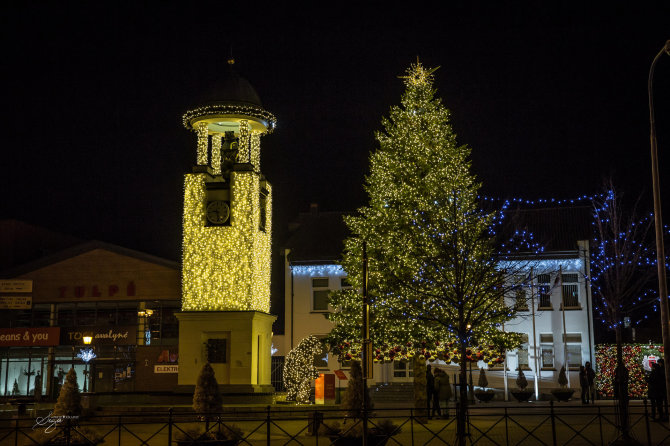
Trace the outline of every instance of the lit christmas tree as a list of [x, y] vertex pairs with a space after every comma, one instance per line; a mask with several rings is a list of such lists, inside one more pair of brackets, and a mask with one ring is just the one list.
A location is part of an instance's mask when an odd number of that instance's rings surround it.
[[[449, 122], [449, 112], [434, 95], [432, 69], [427, 69], [418, 63], [409, 68], [403, 79], [406, 87], [400, 106], [391, 107], [389, 119], [382, 120], [384, 130], [376, 134], [380, 146], [371, 156], [370, 174], [365, 181], [370, 203], [356, 215], [345, 219], [353, 236], [346, 240], [342, 264], [354, 289], [334, 293], [329, 304], [337, 310], [328, 317], [336, 324], [328, 339], [332, 348], [346, 359], [360, 354], [361, 299], [355, 290], [363, 287], [362, 247], [365, 240], [369, 261], [369, 295], [371, 303], [370, 327], [375, 359], [379, 361], [405, 360], [418, 355], [420, 359], [440, 359], [461, 364], [461, 382], [466, 382], [466, 361], [480, 360], [502, 363], [502, 352], [520, 345], [520, 337], [514, 333], [505, 333], [500, 329], [502, 324], [514, 317], [514, 310], [505, 305], [504, 298], [510, 278], [523, 267], [499, 269], [500, 256], [496, 254], [494, 228], [499, 215], [482, 211], [477, 200], [478, 182], [470, 172], [469, 147], [458, 144]], [[459, 419], [459, 432], [463, 432], [465, 408]], [[461, 386], [461, 401], [467, 401], [466, 386]]]

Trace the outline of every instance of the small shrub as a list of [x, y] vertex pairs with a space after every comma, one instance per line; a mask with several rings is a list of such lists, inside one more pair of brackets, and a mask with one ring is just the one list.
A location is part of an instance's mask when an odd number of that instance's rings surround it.
[[528, 385], [528, 383], [524, 374], [523, 370], [519, 370], [518, 376], [516, 380], [516, 384], [519, 389], [524, 390], [525, 390]]
[[480, 372], [479, 376], [478, 385], [480, 388], [485, 389], [488, 385], [488, 381], [485, 373], [485, 369], [481, 368], [480, 367]]
[[66, 375], [64, 384], [61, 388], [57, 401], [54, 407], [53, 416], [80, 416], [82, 411], [81, 399], [76, 374], [73, 368], [71, 368]]

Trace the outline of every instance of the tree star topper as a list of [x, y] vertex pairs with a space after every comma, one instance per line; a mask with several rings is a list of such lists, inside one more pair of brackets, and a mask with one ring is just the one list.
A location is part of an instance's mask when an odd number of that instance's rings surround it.
[[434, 68], [427, 69], [423, 67], [421, 63], [417, 60], [417, 64], [412, 64], [407, 70], [407, 76], [399, 76], [400, 79], [405, 79], [405, 84], [416, 86], [424, 84], [433, 81], [433, 77], [432, 75], [436, 70], [440, 68], [439, 66]]

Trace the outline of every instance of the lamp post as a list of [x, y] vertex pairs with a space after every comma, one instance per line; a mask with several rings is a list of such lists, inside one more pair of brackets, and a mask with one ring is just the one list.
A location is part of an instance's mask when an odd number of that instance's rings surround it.
[[[81, 349], [77, 356], [84, 361], [85, 365], [84, 376], [84, 381], [83, 392], [86, 393], [89, 374], [88, 367], [88, 362], [95, 358], [96, 356], [92, 348]], [[81, 337], [83, 341], [86, 346], [90, 346], [92, 339], [92, 335], [85, 335]]]
[[653, 102], [653, 78], [655, 66], [658, 60], [664, 52], [670, 55], [670, 40], [668, 40], [662, 49], [657, 53], [652, 62], [649, 73], [648, 84], [648, 91], [650, 122], [650, 136], [652, 172], [656, 246], [657, 256], [657, 265], [659, 288], [659, 294], [661, 313], [661, 321], [665, 363], [665, 369], [666, 389], [668, 400], [670, 402], [670, 357], [667, 355], [670, 350], [670, 314], [668, 306], [668, 296], [663, 235], [663, 228], [661, 210], [660, 183], [659, 174], [656, 136], [655, 131], [655, 122]]

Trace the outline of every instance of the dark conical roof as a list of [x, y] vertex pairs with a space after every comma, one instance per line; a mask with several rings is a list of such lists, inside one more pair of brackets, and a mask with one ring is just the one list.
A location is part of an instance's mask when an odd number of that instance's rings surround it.
[[209, 89], [207, 89], [200, 99], [200, 105], [216, 103], [246, 103], [263, 107], [261, 101], [256, 91], [250, 83], [235, 71], [232, 64], [222, 70], [217, 79]]

